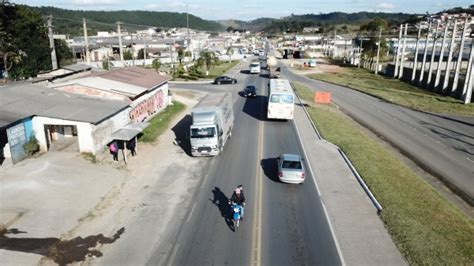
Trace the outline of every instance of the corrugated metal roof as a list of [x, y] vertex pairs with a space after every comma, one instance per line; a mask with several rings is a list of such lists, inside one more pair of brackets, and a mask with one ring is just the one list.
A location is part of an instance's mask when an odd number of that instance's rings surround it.
[[62, 67], [64, 69], [70, 70], [73, 71], [83, 71], [90, 70], [94, 67], [84, 64], [72, 64], [74, 65], [70, 65]]
[[133, 98], [147, 91], [148, 89], [143, 87], [126, 84], [125, 83], [99, 77], [91, 76], [87, 76], [87, 77], [70, 80], [62, 83], [58, 83], [50, 86], [53, 88], [61, 87], [72, 84], [76, 84], [88, 87], [95, 88], [99, 90], [114, 92], [120, 94]]
[[112, 133], [111, 138], [110, 136], [110, 141], [115, 140], [122, 140], [126, 141], [130, 140], [136, 136], [144, 130], [149, 124], [149, 122], [138, 122], [136, 123], [132, 123], [127, 125]]
[[36, 115], [39, 116], [85, 122], [96, 124], [129, 106], [127, 102], [112, 100], [105, 100], [62, 92], [49, 88], [28, 83], [18, 83], [16, 84], [8, 85], [0, 88], [0, 128], [4, 127], [18, 120]]
[[95, 76], [128, 84], [142, 87], [147, 89], [151, 89], [171, 79], [167, 76], [157, 74], [155, 70], [146, 69], [141, 67], [130, 67], [117, 69], [110, 71], [90, 74], [93, 76]]

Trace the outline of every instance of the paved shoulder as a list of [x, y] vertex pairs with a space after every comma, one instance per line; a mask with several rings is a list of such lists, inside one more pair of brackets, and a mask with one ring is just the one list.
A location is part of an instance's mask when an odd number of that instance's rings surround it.
[[307, 153], [307, 159], [313, 170], [321, 195], [322, 201], [326, 208], [344, 259], [347, 265], [404, 265], [406, 262], [394, 244], [385, 228], [383, 223], [378, 216], [375, 208], [359, 184], [342, 157], [337, 147], [323, 140], [319, 140], [301, 106], [295, 106], [295, 123], [300, 133], [301, 141]]

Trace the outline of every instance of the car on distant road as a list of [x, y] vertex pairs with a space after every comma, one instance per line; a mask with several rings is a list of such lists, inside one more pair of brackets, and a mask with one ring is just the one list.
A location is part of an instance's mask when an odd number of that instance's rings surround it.
[[277, 158], [278, 164], [278, 177], [281, 182], [296, 184], [300, 184], [304, 182], [305, 178], [305, 172], [303, 164], [303, 160], [300, 155], [292, 154], [282, 154]]
[[214, 83], [217, 84], [235, 84], [237, 83], [237, 79], [231, 77], [225, 76], [220, 76], [216, 78], [215, 77]]
[[246, 86], [243, 92], [243, 96], [248, 97], [256, 97], [257, 95], [256, 91], [256, 87], [252, 85], [247, 85], [249, 86]]

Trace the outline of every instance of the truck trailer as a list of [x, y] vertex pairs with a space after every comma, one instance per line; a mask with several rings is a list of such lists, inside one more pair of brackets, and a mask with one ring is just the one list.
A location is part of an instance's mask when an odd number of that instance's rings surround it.
[[224, 93], [211, 93], [204, 97], [191, 111], [192, 119], [192, 123], [190, 127], [190, 134], [191, 154], [194, 156], [215, 156], [222, 152], [225, 144], [230, 137], [233, 125], [234, 117], [232, 105], [231, 93], [228, 92]]

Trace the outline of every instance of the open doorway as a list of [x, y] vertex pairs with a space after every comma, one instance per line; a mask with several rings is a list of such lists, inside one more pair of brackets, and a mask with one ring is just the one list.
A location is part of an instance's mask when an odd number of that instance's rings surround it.
[[79, 151], [77, 128], [75, 125], [45, 125], [44, 127], [47, 145], [48, 151]]

